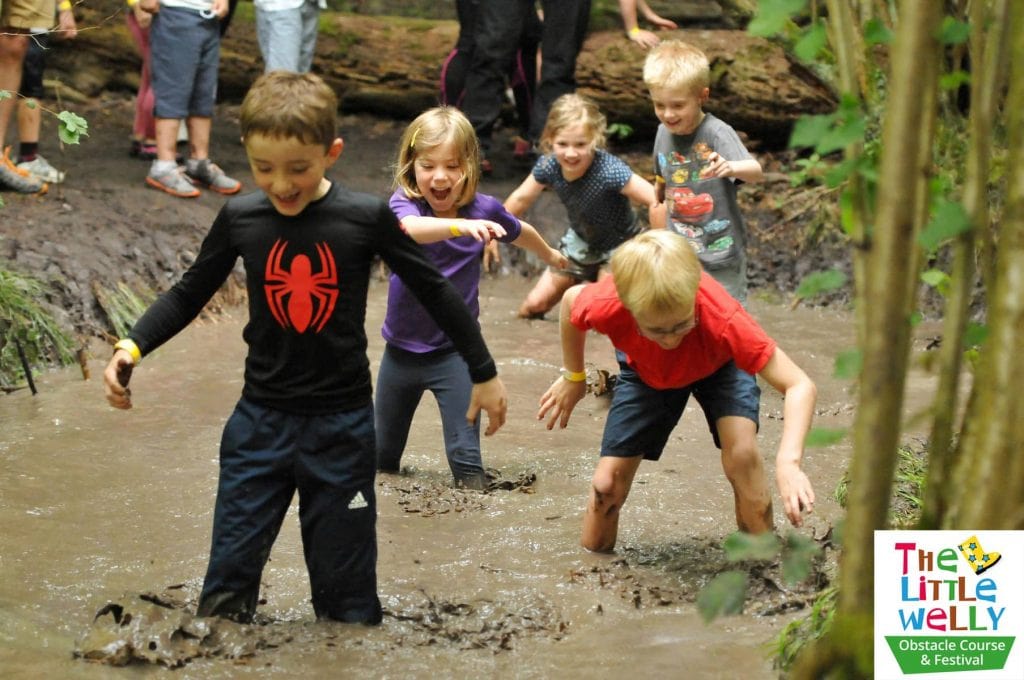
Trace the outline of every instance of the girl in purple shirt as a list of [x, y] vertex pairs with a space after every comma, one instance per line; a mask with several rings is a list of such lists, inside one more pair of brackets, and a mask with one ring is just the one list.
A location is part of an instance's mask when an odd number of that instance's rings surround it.
[[[478, 295], [482, 254], [487, 242], [498, 240], [531, 250], [550, 267], [566, 267], [567, 259], [543, 240], [534, 228], [506, 211], [499, 200], [476, 192], [479, 179], [479, 145], [471, 124], [456, 108], [438, 106], [423, 113], [408, 126], [401, 139], [396, 169], [395, 190], [390, 200], [390, 207], [400, 221], [402, 229], [423, 247], [429, 259], [452, 281], [473, 313], [479, 314]], [[386, 344], [376, 384], [375, 412], [378, 471], [398, 473], [414, 413], [424, 392], [429, 389], [436, 398], [442, 419], [446, 453], [455, 484], [479, 490], [488, 485], [481, 458], [479, 425], [466, 419], [472, 385], [466, 365], [447, 336], [435, 323], [398, 277], [391, 275], [387, 309], [382, 331]]]

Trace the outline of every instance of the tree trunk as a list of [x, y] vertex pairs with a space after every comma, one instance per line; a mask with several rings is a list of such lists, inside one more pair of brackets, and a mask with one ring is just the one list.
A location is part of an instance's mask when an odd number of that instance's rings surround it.
[[998, 225], [993, 284], [989, 292], [989, 335], [983, 347], [966, 422], [958, 450], [959, 454], [951, 510], [944, 524], [947, 528], [962, 527], [985, 529], [1024, 529], [1024, 457], [1020, 453], [1024, 440], [1024, 402], [1019, 393], [1024, 376], [1024, 355], [1020, 333], [1024, 325], [1024, 166], [1024, 10], [1016, 2], [1010, 12], [1011, 60], [1010, 88], [1006, 105], [1009, 155], [1007, 161], [1007, 191], [1003, 218]]
[[935, 116], [934, 106], [926, 110], [924, 104], [933, 98], [920, 96], [922, 91], [933, 90], [937, 87], [936, 38], [942, 8], [932, 0], [915, 0], [904, 3], [899, 30], [894, 41], [889, 103], [884, 121], [876, 222], [868, 258], [866, 330], [858, 408], [854, 431], [854, 453], [850, 473], [850, 494], [840, 578], [839, 614], [865, 616], [873, 610], [873, 531], [885, 527], [899, 438], [910, 333], [909, 310], [910, 281], [919, 275], [908, 264], [907, 254], [918, 248], [916, 230], [922, 193], [917, 187], [930, 176], [930, 163], [924, 163], [922, 121]]
[[948, 296], [943, 323], [943, 339], [939, 351], [939, 382], [934, 402], [927, 477], [919, 527], [925, 529], [936, 529], [942, 524], [951, 490], [955, 421], [960, 410], [959, 393], [964, 345], [963, 340], [975, 278], [975, 235], [987, 232], [989, 228], [988, 194], [992, 147], [991, 135], [1000, 93], [1001, 66], [1006, 60], [1009, 12], [1009, 0], [996, 0], [990, 12], [987, 3], [975, 2], [971, 9], [971, 58], [979, 66], [974, 72], [971, 89], [968, 145], [963, 203], [971, 223], [971, 229], [959, 236], [954, 244], [951, 291]]

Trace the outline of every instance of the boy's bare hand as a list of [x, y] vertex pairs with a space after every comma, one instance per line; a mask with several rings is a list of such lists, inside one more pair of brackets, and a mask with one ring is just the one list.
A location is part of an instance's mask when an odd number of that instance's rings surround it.
[[776, 472], [777, 482], [785, 513], [791, 524], [796, 527], [800, 527], [803, 522], [803, 513], [809, 513], [813, 512], [815, 497], [812, 486], [807, 476], [797, 464], [789, 462], [777, 463]]
[[561, 429], [566, 428], [572, 412], [575, 406], [586, 394], [586, 381], [572, 382], [560, 377], [551, 386], [540, 399], [540, 409], [537, 415], [537, 420], [542, 420], [550, 411], [550, 416], [546, 425], [547, 429], [552, 430], [557, 420]]
[[485, 272], [490, 272], [495, 267], [501, 263], [501, 259], [500, 252], [497, 241], [490, 241], [485, 247], [483, 252], [482, 265]]
[[489, 436], [498, 431], [505, 423], [507, 411], [507, 394], [505, 388], [499, 377], [495, 376], [491, 380], [473, 385], [469, 409], [466, 416], [469, 423], [475, 423], [481, 410], [486, 411], [488, 418], [488, 425], [484, 434]]
[[712, 151], [707, 158], [707, 164], [700, 174], [701, 178], [709, 178], [713, 177], [722, 178], [732, 177], [735, 173], [731, 163], [716, 152]]
[[131, 392], [128, 386], [133, 368], [134, 362], [130, 353], [124, 350], [118, 349], [114, 354], [103, 373], [105, 393], [108, 403], [115, 408], [128, 409], [132, 408]]

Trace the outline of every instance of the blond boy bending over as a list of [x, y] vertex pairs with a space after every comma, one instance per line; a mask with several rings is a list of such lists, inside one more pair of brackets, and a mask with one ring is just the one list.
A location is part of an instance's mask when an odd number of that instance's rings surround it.
[[590, 328], [608, 336], [615, 348], [621, 371], [605, 426], [601, 450], [584, 519], [581, 544], [591, 551], [610, 551], [615, 547], [620, 511], [642, 459], [658, 460], [692, 393], [702, 407], [734, 493], [737, 524], [740, 530], [758, 534], [773, 529], [771, 494], [756, 441], [760, 391], [755, 381], [742, 379], [742, 372], [757, 374], [785, 396], [784, 425], [776, 460], [776, 479], [787, 518], [795, 527], [802, 524], [802, 513], [813, 510], [814, 491], [800, 464], [816, 397], [815, 385], [720, 284], [704, 272], [688, 240], [665, 229], [643, 233], [618, 247], [610, 261], [612, 275], [595, 283], [577, 286], [566, 292], [561, 309], [561, 333], [564, 367], [561, 377], [541, 396], [538, 420], [547, 417], [547, 428], [566, 427], [574, 407], [585, 394], [584, 350], [586, 333]]

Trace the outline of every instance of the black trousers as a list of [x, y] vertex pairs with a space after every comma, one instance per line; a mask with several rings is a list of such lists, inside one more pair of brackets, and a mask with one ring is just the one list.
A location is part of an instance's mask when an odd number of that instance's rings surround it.
[[[483, 149], [488, 149], [494, 125], [500, 114], [506, 74], [510, 71], [523, 29], [525, 13], [535, 6], [534, 0], [479, 0], [476, 21], [475, 49], [466, 81], [466, 92], [463, 109], [478, 134]], [[576, 60], [586, 34], [590, 11], [591, 0], [541, 0], [544, 17], [541, 45], [542, 63], [529, 132], [532, 139], [537, 140], [543, 130], [551, 103], [560, 95], [574, 91], [576, 87], [575, 72]]]

